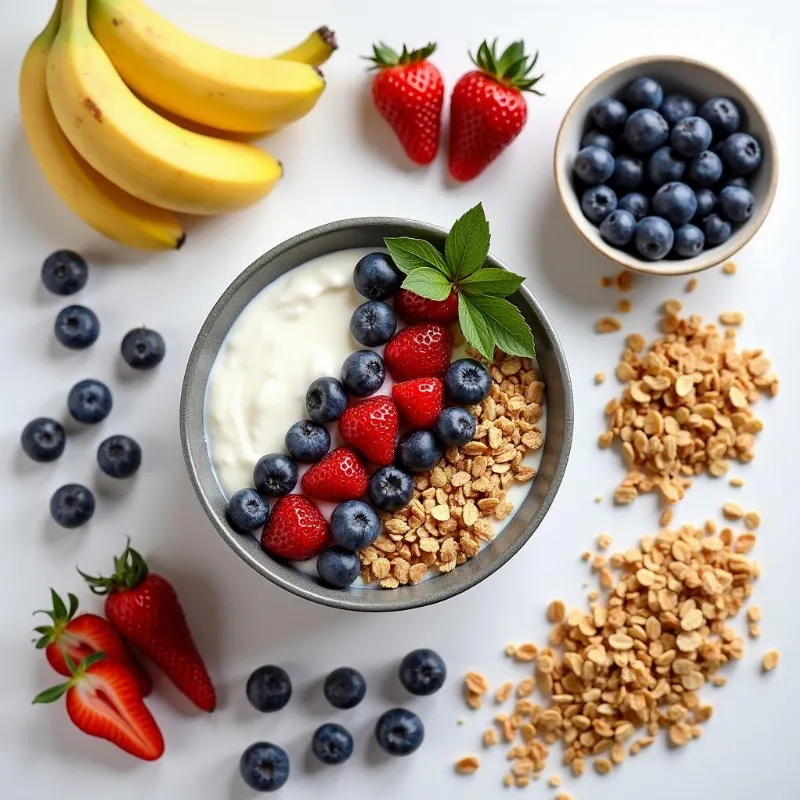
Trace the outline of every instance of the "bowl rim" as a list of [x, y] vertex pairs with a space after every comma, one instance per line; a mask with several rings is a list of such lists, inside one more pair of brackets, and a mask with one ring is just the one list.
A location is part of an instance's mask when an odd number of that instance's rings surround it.
[[[564, 399], [562, 440], [558, 449], [550, 485], [517, 537], [492, 559], [476, 570], [471, 577], [425, 596], [403, 599], [390, 603], [370, 599], [361, 594], [361, 601], [354, 600], [350, 592], [334, 589], [318, 584], [308, 587], [302, 586], [270, 569], [253, 557], [241, 546], [215, 511], [200, 476], [195, 458], [198, 437], [190, 428], [190, 402], [197, 393], [193, 390], [209, 335], [220, 315], [242, 286], [273, 260], [312, 239], [363, 227], [375, 228], [400, 227], [408, 231], [407, 235], [443, 238], [448, 232], [436, 225], [401, 217], [354, 217], [327, 223], [299, 233], [280, 243], [257, 258], [231, 282], [213, 306], [203, 323], [191, 349], [181, 387], [179, 419], [181, 443], [184, 460], [195, 493], [204, 511], [219, 535], [238, 556], [263, 577], [296, 596], [327, 606], [351, 611], [374, 612], [402, 611], [434, 604], [458, 595], [478, 584], [502, 567], [528, 542], [550, 508], [563, 480], [572, 443], [574, 424], [574, 407], [572, 383], [563, 347], [549, 318], [531, 292], [523, 285], [518, 289], [550, 341], [553, 356], [558, 366]], [[504, 264], [490, 253], [486, 261], [496, 267], [506, 268]], [[376, 589], [366, 589], [362, 592], [383, 593]], [[202, 442], [207, 451], [206, 437], [203, 430]], [[202, 388], [204, 398], [208, 382], [207, 378]], [[445, 580], [448, 574], [430, 580]]]
[[[554, 177], [560, 201], [570, 222], [583, 239], [597, 252], [616, 264], [640, 273], [664, 277], [672, 277], [700, 272], [718, 265], [730, 259], [748, 243], [762, 226], [772, 206], [777, 189], [779, 169], [778, 152], [774, 131], [760, 105], [741, 84], [719, 68], [693, 58], [674, 54], [635, 57], [607, 68], [580, 91], [569, 106], [559, 126], [554, 149], [553, 165]], [[763, 149], [769, 148], [771, 162], [766, 196], [760, 205], [755, 216], [748, 220], [749, 235], [739, 243], [729, 241], [694, 258], [677, 261], [662, 261], [649, 262], [638, 259], [605, 243], [602, 239], [588, 236], [565, 200], [565, 192], [574, 190], [560, 166], [563, 162], [563, 152], [567, 145], [565, 139], [567, 123], [576, 115], [585, 97], [606, 80], [622, 70], [648, 65], [657, 62], [667, 62], [687, 64], [714, 74], [734, 86], [745, 99], [750, 109], [763, 123], [766, 136]]]

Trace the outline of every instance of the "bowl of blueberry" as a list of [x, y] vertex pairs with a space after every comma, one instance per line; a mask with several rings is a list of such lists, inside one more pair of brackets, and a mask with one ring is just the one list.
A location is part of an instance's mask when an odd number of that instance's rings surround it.
[[676, 56], [656, 56], [627, 61], [604, 72], [577, 95], [564, 118], [556, 141], [554, 170], [558, 192], [569, 217], [583, 238], [604, 256], [629, 269], [657, 275], [689, 274], [720, 264], [738, 252], [760, 228], [770, 210], [777, 186], [778, 162], [773, 132], [759, 106], [741, 86], [717, 69], [700, 62]]

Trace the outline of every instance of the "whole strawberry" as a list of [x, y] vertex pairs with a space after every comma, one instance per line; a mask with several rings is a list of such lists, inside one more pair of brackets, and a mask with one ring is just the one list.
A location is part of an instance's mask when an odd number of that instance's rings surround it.
[[407, 426], [413, 429], [432, 429], [443, 407], [443, 385], [439, 378], [419, 378], [393, 384], [392, 394], [399, 412]]
[[385, 466], [392, 463], [399, 426], [398, 411], [391, 399], [383, 395], [372, 397], [348, 408], [341, 417], [338, 424], [339, 431], [345, 443], [359, 452], [369, 461], [379, 466]]
[[147, 655], [199, 709], [210, 712], [214, 710], [216, 703], [215, 691], [207, 670], [193, 640], [175, 590], [165, 578], [150, 572], [144, 559], [128, 543], [123, 554], [114, 561], [114, 574], [109, 577], [91, 577], [79, 571], [93, 593], [107, 596], [104, 605], [106, 617], [120, 634]]
[[441, 377], [449, 366], [452, 354], [452, 338], [447, 328], [437, 323], [425, 323], [410, 326], [398, 332], [387, 345], [384, 354], [384, 359], [390, 374], [395, 381], [404, 381], [420, 377]]
[[263, 530], [261, 543], [265, 550], [276, 556], [293, 560], [307, 560], [318, 554], [329, 542], [329, 525], [319, 510], [311, 500], [299, 494], [290, 494], [279, 499], [273, 507], [269, 520]]
[[368, 485], [368, 476], [356, 453], [347, 447], [339, 447], [329, 453], [318, 463], [312, 466], [302, 478], [301, 485], [304, 492], [314, 498], [337, 503], [357, 499], [365, 493]]
[[407, 323], [426, 322], [438, 322], [444, 324], [450, 324], [458, 321], [458, 295], [453, 291], [446, 300], [439, 301], [427, 299], [406, 289], [400, 288], [394, 297], [394, 308], [397, 315]]
[[478, 69], [465, 74], [454, 87], [451, 100], [449, 155], [449, 172], [458, 181], [468, 181], [480, 174], [520, 133], [527, 119], [527, 107], [523, 92], [527, 91], [541, 95], [534, 87], [543, 76], [530, 76], [538, 58], [538, 53], [531, 59], [526, 56], [523, 41], [512, 43], [498, 58], [495, 41], [491, 46], [485, 40], [478, 49], [477, 57], [471, 57]]
[[372, 88], [373, 101], [378, 111], [388, 122], [395, 132], [408, 157], [417, 164], [426, 165], [433, 161], [439, 148], [442, 109], [444, 97], [444, 84], [439, 70], [426, 59], [435, 52], [436, 45], [432, 43], [420, 49], [409, 52], [405, 46], [400, 54], [382, 42], [373, 46], [373, 55], [366, 58], [374, 63], [372, 69], [379, 70], [373, 81]]

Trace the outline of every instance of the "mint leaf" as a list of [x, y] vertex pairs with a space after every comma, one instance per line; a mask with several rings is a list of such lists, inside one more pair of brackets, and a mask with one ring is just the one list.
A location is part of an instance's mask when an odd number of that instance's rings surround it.
[[515, 292], [523, 282], [524, 278], [516, 274], [500, 268], [481, 268], [460, 282], [460, 288], [464, 293], [472, 295], [486, 295], [498, 297], [505, 297]]
[[427, 241], [408, 237], [388, 237], [383, 240], [396, 266], [405, 274], [421, 267], [431, 267], [446, 275], [450, 274], [444, 259], [437, 249]]
[[455, 222], [446, 240], [445, 247], [445, 256], [451, 277], [457, 281], [462, 280], [482, 267], [488, 254], [490, 245], [490, 232], [482, 204], [478, 204], [467, 212]]
[[428, 299], [440, 301], [445, 299], [450, 295], [452, 288], [450, 280], [439, 271], [430, 267], [418, 267], [409, 273], [403, 282], [402, 288]]
[[535, 352], [532, 332], [518, 308], [506, 300], [494, 297], [480, 296], [472, 296], [468, 299], [482, 314], [496, 345], [507, 354], [530, 357], [535, 357]]
[[489, 361], [493, 360], [494, 352], [493, 338], [483, 314], [466, 295], [460, 293], [458, 306], [459, 316], [459, 323], [463, 334], [468, 343]]

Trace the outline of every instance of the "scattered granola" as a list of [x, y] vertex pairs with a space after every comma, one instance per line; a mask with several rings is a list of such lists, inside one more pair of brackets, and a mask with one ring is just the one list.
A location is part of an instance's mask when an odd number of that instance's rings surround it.
[[622, 324], [618, 319], [612, 316], [605, 316], [600, 318], [596, 321], [595, 328], [596, 332], [602, 334], [615, 332], [621, 330]]
[[617, 289], [621, 292], [626, 292], [631, 290], [634, 284], [634, 277], [633, 273], [627, 270], [623, 270], [616, 275], [614, 279]]
[[599, 385], [605, 382], [607, 375], [603, 372], [597, 372], [594, 377], [595, 384]]
[[685, 289], [686, 292], [689, 293], [693, 292], [697, 288], [698, 284], [698, 280], [695, 278], [691, 278], [687, 283]]
[[457, 773], [467, 775], [472, 774], [477, 771], [480, 766], [480, 762], [478, 757], [474, 755], [469, 755], [458, 760], [455, 764], [455, 769]]
[[779, 652], [774, 649], [766, 652], [763, 657], [762, 662], [762, 670], [766, 672], [772, 671], [778, 665], [780, 656]]
[[611, 537], [607, 534], [599, 534], [596, 541], [598, 549], [602, 550], [606, 550], [612, 545], [613, 541]]
[[733, 262], [726, 262], [722, 268], [722, 272], [727, 275], [732, 275], [736, 273], [737, 269], [737, 265]]
[[729, 481], [729, 485], [736, 488], [741, 488], [744, 484], [744, 480], [739, 477], [732, 477]]
[[617, 304], [617, 310], [621, 313], [630, 313], [633, 309], [633, 304], [629, 299], [625, 298], [621, 298]]

